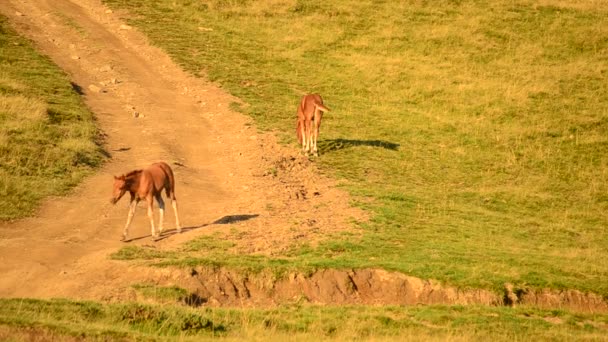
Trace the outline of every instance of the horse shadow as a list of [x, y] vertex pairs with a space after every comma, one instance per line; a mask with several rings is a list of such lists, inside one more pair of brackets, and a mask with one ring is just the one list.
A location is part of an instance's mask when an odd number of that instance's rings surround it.
[[[211, 225], [220, 224], [230, 224], [239, 222], [244, 221], [255, 218], [259, 216], [259, 214], [242, 214], [238, 215], [227, 215], [220, 218], [210, 223], [205, 223], [198, 225], [182, 227], [181, 232], [182, 233], [206, 227]], [[165, 230], [160, 236], [154, 239], [155, 242], [163, 240], [171, 236], [178, 234], [177, 229], [173, 229]], [[123, 241], [126, 242], [131, 242], [151, 237], [151, 234], [142, 236]]]
[[248, 220], [260, 216], [257, 214], [246, 214], [242, 215], [228, 215], [216, 220], [211, 224], [229, 224]]
[[395, 151], [399, 149], [400, 145], [396, 143], [380, 140], [356, 140], [337, 138], [339, 139], [332, 139], [320, 141], [318, 142], [319, 150], [325, 152], [325, 153], [354, 147], [363, 146], [377, 147]]
[[72, 82], [70, 82], [71, 85], [74, 91], [79, 95], [84, 95], [84, 92], [81, 86], [76, 83]]

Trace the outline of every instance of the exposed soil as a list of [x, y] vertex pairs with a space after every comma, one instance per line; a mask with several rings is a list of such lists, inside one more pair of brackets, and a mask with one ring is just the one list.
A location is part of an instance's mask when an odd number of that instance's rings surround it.
[[[504, 297], [481, 290], [465, 291], [442, 286], [438, 283], [380, 270], [322, 271], [309, 275], [295, 273], [279, 281], [268, 275], [247, 276], [223, 269], [165, 270], [145, 268], [109, 259], [108, 255], [124, 246], [120, 239], [127, 212], [127, 199], [113, 207], [109, 202], [113, 176], [162, 160], [172, 164], [176, 177], [176, 191], [184, 233], [174, 235], [171, 209], [167, 210], [165, 226], [170, 229], [168, 237], [157, 242], [151, 241], [149, 226], [143, 205], [139, 207], [130, 230], [134, 245], [156, 244], [157, 248], [168, 249], [201, 235], [237, 231], [241, 238], [234, 241], [241, 253], [273, 255], [299, 243], [314, 244], [331, 234], [353, 229], [350, 220], [366, 220], [366, 214], [350, 206], [348, 195], [335, 187], [335, 181], [319, 175], [314, 163], [299, 154], [296, 148], [279, 146], [272, 135], [258, 132], [250, 119], [229, 109], [229, 104], [235, 100], [217, 86], [184, 73], [160, 50], [150, 45], [142, 34], [121, 22], [119, 13], [112, 13], [97, 0], [2, 0], [0, 12], [9, 17], [17, 30], [34, 41], [40, 50], [52, 58], [83, 92], [86, 103], [96, 116], [112, 158], [98, 173], [88, 178], [68, 196], [46, 200], [35, 217], [0, 225], [0, 297], [60, 297], [114, 301], [138, 298], [131, 284], [145, 282], [183, 287], [191, 291], [190, 305], [266, 306], [284, 302], [303, 301], [326, 304], [417, 304], [444, 303], [500, 305], [530, 302], [541, 306], [578, 308], [590, 311], [607, 311], [606, 303], [600, 298], [573, 292], [509, 292], [506, 286]], [[294, 100], [294, 120], [298, 98]]]
[[[170, 286], [177, 285], [190, 291], [190, 294], [182, 299], [185, 304], [193, 306], [207, 305], [222, 306], [265, 306], [283, 303], [305, 303], [320, 304], [415, 305], [444, 304], [505, 306], [528, 305], [549, 309], [562, 308], [588, 312], [608, 312], [608, 305], [601, 296], [583, 293], [575, 290], [553, 291], [522, 288], [513, 292], [513, 286], [505, 284], [504, 294], [497, 294], [488, 290], [476, 289], [460, 289], [442, 284], [432, 280], [424, 280], [399, 273], [376, 269], [344, 270], [321, 270], [311, 274], [291, 273], [285, 278], [277, 279], [271, 274], [254, 274], [246, 275], [223, 268], [200, 267], [192, 270], [158, 270], [153, 279], [143, 281], [161, 286]], [[137, 291], [133, 290], [128, 295], [128, 299], [138, 299]]]

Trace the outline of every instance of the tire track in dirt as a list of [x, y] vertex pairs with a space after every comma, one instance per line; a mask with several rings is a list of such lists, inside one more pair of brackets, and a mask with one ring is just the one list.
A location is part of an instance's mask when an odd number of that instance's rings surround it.
[[[0, 297], [62, 297], [100, 299], [128, 289], [130, 272], [142, 272], [127, 264], [108, 260], [107, 255], [124, 246], [119, 240], [127, 211], [127, 203], [124, 199], [113, 207], [109, 202], [112, 175], [143, 167], [157, 160], [165, 160], [173, 166], [177, 181], [176, 192], [186, 233], [170, 237], [154, 244], [158, 249], [167, 249], [200, 235], [237, 229], [243, 238], [235, 242], [241, 252], [272, 255], [299, 241], [315, 242], [332, 232], [350, 229], [349, 218], [364, 219], [363, 212], [348, 207], [348, 196], [335, 188], [333, 182], [317, 175], [313, 164], [297, 154], [296, 150], [279, 146], [272, 135], [258, 133], [249, 118], [229, 110], [229, 103], [235, 100], [214, 85], [186, 74], [161, 51], [149, 45], [144, 36], [121, 22], [118, 15], [108, 10], [97, 0], [8, 0], [0, 3], [0, 12], [8, 17], [20, 33], [32, 39], [39, 49], [63, 69], [83, 92], [87, 106], [93, 111], [106, 138], [105, 148], [111, 155], [109, 162], [96, 174], [88, 178], [66, 197], [47, 199], [35, 217], [0, 225]], [[130, 230], [135, 244], [152, 244], [145, 210], [140, 204]], [[222, 217], [247, 217], [224, 225]], [[278, 175], [270, 175], [266, 170], [283, 164]], [[316, 195], [304, 200], [297, 193], [303, 190]], [[174, 229], [169, 212], [165, 221], [165, 229]]]

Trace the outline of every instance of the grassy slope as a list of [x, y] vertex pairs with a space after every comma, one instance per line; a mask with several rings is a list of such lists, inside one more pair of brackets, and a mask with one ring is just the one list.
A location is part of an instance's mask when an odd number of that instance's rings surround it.
[[[162, 259], [168, 264], [201, 263], [279, 267], [378, 266], [468, 286], [499, 286], [503, 280], [540, 286], [573, 287], [606, 294], [606, 266], [600, 262], [606, 257], [604, 177], [606, 93], [606, 9], [581, 3], [566, 10], [520, 2], [467, 5], [446, 2], [431, 8], [419, 2], [366, 4], [341, 0], [332, 4], [275, 0], [252, 4], [244, 1], [191, 2], [185, 1], [132, 2], [131, 10], [142, 15], [136, 22], [190, 71], [205, 73], [251, 104], [246, 110], [264, 128], [291, 132], [297, 97], [304, 91], [320, 91], [334, 110], [323, 125], [321, 167], [341, 179], [362, 205], [377, 214], [371, 223], [363, 227], [363, 239], [339, 238], [315, 249], [297, 245], [285, 258], [273, 259], [225, 254], [233, 245], [220, 237], [208, 237], [188, 243], [182, 250], [163, 254], [135, 248], [122, 250], [116, 257]], [[127, 303], [108, 305], [86, 302], [4, 299], [0, 301], [0, 340], [193, 340], [220, 335], [233, 340], [337, 339], [374, 338], [441, 340], [520, 340], [532, 337], [539, 340], [604, 340], [607, 316], [519, 308], [435, 307], [326, 307], [290, 306], [267, 310], [192, 309]], [[3, 219], [27, 215], [42, 196], [66, 190], [102, 160], [91, 116], [60, 71], [11, 31], [0, 17], [0, 211]], [[146, 296], [162, 295], [162, 303], [184, 294], [180, 288], [157, 289], [146, 284], [134, 287]]]
[[293, 142], [295, 108], [300, 94], [320, 91], [333, 111], [326, 116], [321, 136], [321, 156], [318, 161], [323, 170], [339, 178], [362, 206], [376, 213], [372, 221], [363, 227], [363, 239], [337, 238], [315, 249], [300, 246], [289, 256], [292, 263], [320, 267], [381, 267], [463, 286], [498, 288], [506, 281], [538, 287], [574, 288], [608, 295], [608, 263], [602, 262], [608, 255], [607, 213], [608, 103], [608, 5], [594, 1], [496, 1], [492, 2], [354, 1], [186, 1], [103, 0], [112, 7], [129, 9], [131, 21], [189, 71], [207, 76], [250, 104], [242, 110], [256, 119], [260, 127], [277, 131], [286, 142]]
[[196, 341], [202, 338], [221, 337], [230, 340], [298, 340], [309, 341], [330, 338], [334, 340], [349, 340], [365, 338], [400, 340], [484, 340], [503, 341], [524, 340], [532, 336], [537, 340], [603, 340], [608, 324], [608, 317], [604, 315], [575, 314], [559, 311], [548, 311], [528, 309], [429, 306], [421, 307], [362, 307], [356, 306], [334, 307], [287, 306], [270, 309], [197, 309], [175, 306], [162, 306], [137, 303], [107, 304], [61, 300], [46, 301], [42, 300], [4, 299], [0, 301], [0, 340], [9, 337], [31, 340], [35, 337], [45, 340], [141, 340]]
[[67, 76], [47, 58], [37, 53], [30, 42], [16, 34], [9, 26], [6, 18], [0, 16], [0, 220], [14, 219], [29, 215], [34, 211], [41, 199], [47, 196], [62, 194], [78, 183], [82, 178], [103, 161], [103, 152], [96, 141], [98, 137], [92, 113], [85, 107], [80, 97], [73, 88]]

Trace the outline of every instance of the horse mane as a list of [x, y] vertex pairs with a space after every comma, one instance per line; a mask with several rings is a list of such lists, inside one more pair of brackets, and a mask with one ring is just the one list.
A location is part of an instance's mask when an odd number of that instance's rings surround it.
[[133, 184], [138, 182], [142, 172], [144, 171], [140, 169], [136, 170], [131, 171], [124, 175], [125, 179], [125, 184], [126, 186], [130, 186]]
[[139, 170], [135, 170], [128, 172], [125, 176], [125, 178], [132, 178], [141, 173], [142, 172], [144, 171], [140, 169]]

